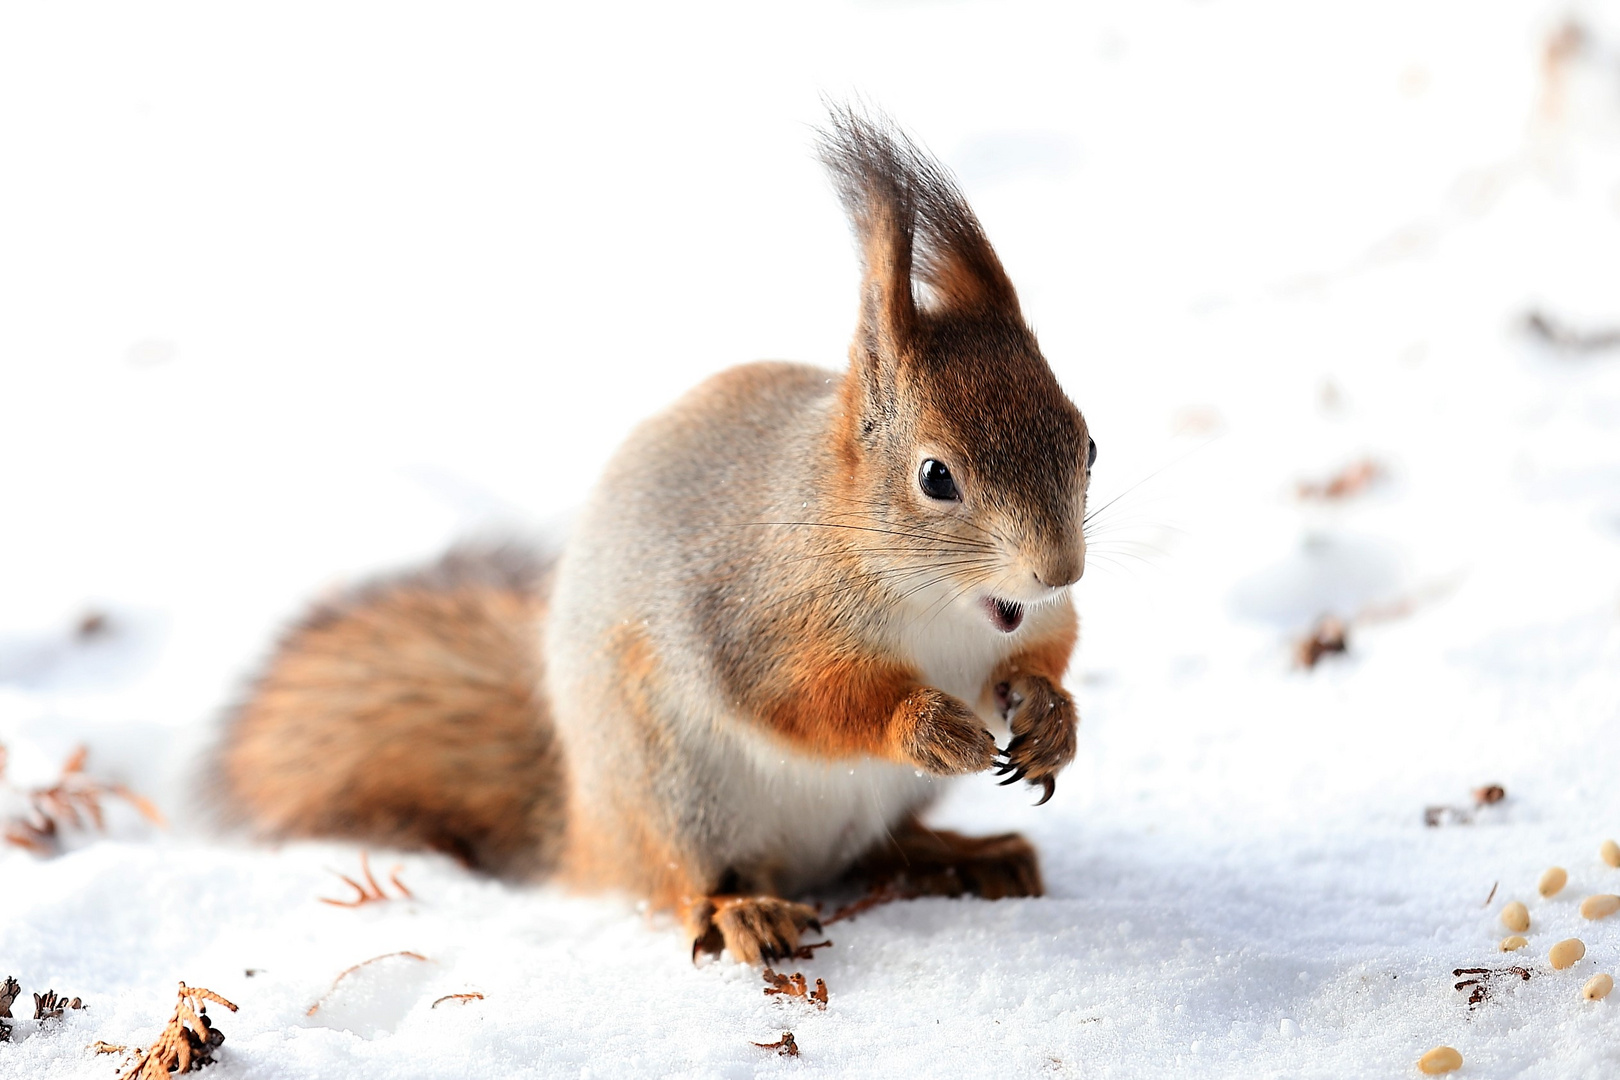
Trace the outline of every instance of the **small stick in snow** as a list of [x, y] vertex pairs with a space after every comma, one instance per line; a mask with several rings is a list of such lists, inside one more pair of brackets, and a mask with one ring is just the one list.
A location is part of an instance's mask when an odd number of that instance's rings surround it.
[[340, 982], [348, 976], [361, 968], [380, 961], [394, 957], [406, 957], [417, 961], [430, 962], [428, 958], [418, 953], [411, 951], [399, 951], [377, 956], [350, 966], [339, 973], [326, 993], [306, 1011], [306, 1016], [313, 1016], [337, 988]]
[[1495, 881], [1487, 898], [1482, 907], [1488, 908], [1495, 896], [1499, 885], [1499, 881]]
[[1581, 331], [1573, 329], [1538, 310], [1533, 310], [1526, 316], [1525, 325], [1530, 332], [1560, 351], [1575, 353], [1592, 353], [1620, 347], [1620, 329], [1607, 329], [1595, 331]]
[[836, 909], [832, 916], [822, 921], [824, 926], [848, 919], [879, 906], [902, 900], [916, 899], [918, 893], [898, 890], [890, 882], [885, 882], [875, 887], [864, 897]]
[[463, 993], [445, 995], [437, 999], [430, 1005], [430, 1009], [435, 1008], [441, 1003], [447, 1001], [460, 1001], [464, 1003], [473, 1000], [485, 1000], [485, 995], [480, 992], [469, 992]]
[[1472, 987], [1467, 1002], [1470, 1011], [1483, 1002], [1489, 1000], [1492, 987], [1492, 980], [1513, 976], [1517, 976], [1521, 981], [1528, 981], [1531, 977], [1530, 969], [1518, 966], [1513, 966], [1503, 969], [1479, 968], [1458, 968], [1453, 971], [1454, 977], [1468, 975], [1477, 977], [1464, 979], [1455, 984], [1454, 988], [1459, 991]]
[[804, 944], [799, 945], [790, 955], [791, 958], [801, 960], [810, 960], [814, 958], [814, 950], [834, 945], [830, 939], [821, 942]]
[[793, 1035], [792, 1031], [784, 1031], [778, 1041], [770, 1043], [763, 1043], [755, 1042], [751, 1044], [757, 1047], [776, 1050], [780, 1056], [799, 1056], [800, 1052]]
[[[359, 907], [367, 903], [384, 902], [393, 899], [382, 890], [370, 868], [368, 853], [362, 850], [359, 856], [365, 885], [337, 871], [331, 871], [356, 891], [357, 897], [347, 900], [319, 897], [320, 902], [341, 907]], [[414, 894], [402, 884], [398, 875], [403, 867], [395, 866], [390, 873], [389, 880], [404, 898], [414, 898]]]

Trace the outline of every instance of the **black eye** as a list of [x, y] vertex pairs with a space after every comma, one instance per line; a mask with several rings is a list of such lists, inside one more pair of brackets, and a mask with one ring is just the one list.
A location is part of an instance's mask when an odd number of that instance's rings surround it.
[[1087, 468], [1089, 469], [1093, 467], [1097, 459], [1098, 450], [1094, 439], [1090, 439], [1089, 442]]
[[933, 499], [940, 500], [960, 500], [960, 494], [948, 468], [941, 462], [935, 459], [927, 459], [922, 464], [919, 474], [919, 485], [924, 494]]

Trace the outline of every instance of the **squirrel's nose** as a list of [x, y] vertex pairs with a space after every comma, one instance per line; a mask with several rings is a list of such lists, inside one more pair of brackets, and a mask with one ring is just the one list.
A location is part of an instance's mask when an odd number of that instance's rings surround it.
[[1083, 546], [1075, 550], [1052, 555], [1034, 570], [1034, 576], [1039, 583], [1050, 588], [1060, 588], [1072, 584], [1082, 577], [1084, 569], [1085, 554]]

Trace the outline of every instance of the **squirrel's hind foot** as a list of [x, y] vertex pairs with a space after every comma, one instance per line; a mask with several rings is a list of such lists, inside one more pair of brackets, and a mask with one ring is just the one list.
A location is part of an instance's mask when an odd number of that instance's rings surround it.
[[1011, 833], [985, 837], [973, 837], [946, 830], [932, 830], [914, 821], [894, 831], [893, 836], [867, 854], [855, 867], [855, 874], [870, 881], [893, 883], [911, 895], [957, 896], [972, 895], [991, 900], [1044, 895], [1044, 889], [1037, 851], [1021, 834]]

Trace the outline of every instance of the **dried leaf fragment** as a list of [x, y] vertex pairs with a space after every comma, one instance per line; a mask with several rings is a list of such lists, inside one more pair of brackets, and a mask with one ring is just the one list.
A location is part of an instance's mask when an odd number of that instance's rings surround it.
[[[59, 780], [54, 785], [23, 792], [29, 806], [25, 814], [4, 823], [3, 838], [7, 842], [42, 855], [56, 854], [59, 850], [59, 835], [63, 827], [104, 829], [104, 813], [101, 800], [107, 796], [115, 796], [127, 802], [149, 821], [161, 827], [167, 824], [164, 817], [150, 801], [121, 784], [99, 781], [83, 773], [89, 750], [83, 745], [75, 749], [64, 764]], [[3, 782], [5, 754], [0, 746], [0, 782]]]
[[1323, 657], [1329, 654], [1342, 654], [1348, 652], [1348, 628], [1345, 622], [1336, 616], [1329, 615], [1321, 618], [1307, 635], [1296, 642], [1295, 654], [1298, 665], [1308, 670], [1314, 668]]
[[792, 1031], [784, 1031], [778, 1041], [770, 1043], [751, 1043], [756, 1047], [776, 1050], [780, 1056], [799, 1056], [800, 1052], [793, 1035]]
[[1296, 486], [1297, 497], [1306, 500], [1343, 500], [1360, 494], [1387, 475], [1387, 471], [1383, 465], [1371, 458], [1364, 458], [1344, 466], [1324, 481], [1300, 481]]
[[37, 993], [33, 995], [35, 1003], [34, 1021], [59, 1020], [66, 1009], [80, 1009], [84, 1007], [82, 1000], [76, 996], [71, 999], [59, 996], [52, 990], [47, 989], [43, 994]]
[[[190, 987], [180, 982], [174, 1014], [155, 1042], [120, 1076], [120, 1080], [167, 1080], [170, 1073], [193, 1071], [214, 1062], [213, 1054], [225, 1040], [224, 1033], [210, 1023], [206, 1007], [210, 1001], [235, 1012], [238, 1007], [220, 995], [208, 989]], [[99, 1049], [109, 1044], [97, 1043], [97, 1053], [116, 1051]]]

